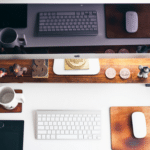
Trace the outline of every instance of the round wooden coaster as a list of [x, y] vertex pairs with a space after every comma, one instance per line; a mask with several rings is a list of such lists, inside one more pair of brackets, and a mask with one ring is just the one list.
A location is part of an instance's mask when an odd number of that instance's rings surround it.
[[120, 70], [120, 77], [123, 79], [128, 79], [130, 77], [130, 73], [129, 69], [125, 68], [124, 68]]
[[115, 51], [111, 49], [108, 49], [104, 52], [107, 53], [115, 53]]
[[105, 72], [106, 77], [110, 79], [113, 79], [116, 75], [116, 70], [113, 68], [108, 68]]
[[118, 53], [129, 53], [129, 50], [124, 48], [120, 49]]

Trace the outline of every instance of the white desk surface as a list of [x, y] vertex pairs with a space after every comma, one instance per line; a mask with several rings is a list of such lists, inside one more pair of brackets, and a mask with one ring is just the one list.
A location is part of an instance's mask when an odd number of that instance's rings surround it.
[[[25, 120], [24, 139], [24, 150], [58, 150], [73, 150], [111, 150], [111, 144], [110, 123], [110, 119], [109, 108], [112, 106], [150, 106], [149, 94], [150, 88], [146, 88], [143, 84], [87, 84], [45, 84], [41, 83], [33, 84], [11, 84], [0, 84], [0, 86], [4, 85], [9, 86], [15, 89], [22, 89], [26, 99], [26, 101], [23, 105], [23, 113], [6, 114], [0, 113], [0, 119], [11, 120]], [[72, 140], [60, 141], [62, 140], [49, 141], [35, 140], [35, 121], [34, 123], [35, 116], [35, 109], [57, 109], [68, 110], [66, 109], [75, 110], [101, 110], [102, 132], [102, 139], [98, 141], [76, 141]]]

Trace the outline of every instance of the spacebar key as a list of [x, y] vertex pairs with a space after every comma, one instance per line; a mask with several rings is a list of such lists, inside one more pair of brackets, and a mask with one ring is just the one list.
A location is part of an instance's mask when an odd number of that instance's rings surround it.
[[78, 138], [78, 136], [76, 135], [58, 135], [57, 134], [56, 139], [67, 140], [79, 139]]
[[57, 12], [57, 15], [75, 15], [75, 12]]

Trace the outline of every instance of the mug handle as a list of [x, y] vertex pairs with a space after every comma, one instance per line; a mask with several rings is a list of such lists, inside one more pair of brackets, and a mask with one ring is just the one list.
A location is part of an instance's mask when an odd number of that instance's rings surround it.
[[16, 98], [18, 102], [23, 103], [25, 102], [25, 99], [24, 94], [20, 93], [16, 93]]
[[25, 34], [18, 34], [18, 38], [19, 44], [23, 46], [27, 45], [27, 42]]

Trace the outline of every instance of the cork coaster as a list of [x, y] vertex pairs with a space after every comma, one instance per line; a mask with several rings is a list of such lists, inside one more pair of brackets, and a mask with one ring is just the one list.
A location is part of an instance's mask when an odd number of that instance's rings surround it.
[[65, 65], [65, 70], [88, 70], [89, 68], [89, 60], [87, 59], [65, 59], [64, 63], [65, 63], [64, 67]]
[[[15, 109], [9, 110], [5, 109], [4, 107], [0, 105], [0, 113], [21, 113], [22, 111], [22, 103], [19, 103]], [[16, 93], [23, 93], [22, 90], [15, 90]]]
[[130, 73], [129, 69], [125, 68], [124, 68], [120, 70], [120, 77], [123, 79], [128, 79], [130, 77]]
[[108, 49], [104, 52], [107, 53], [115, 53], [115, 51], [111, 49]]

